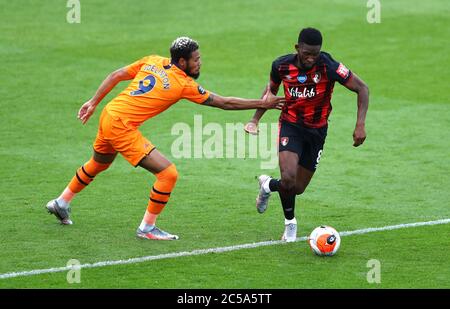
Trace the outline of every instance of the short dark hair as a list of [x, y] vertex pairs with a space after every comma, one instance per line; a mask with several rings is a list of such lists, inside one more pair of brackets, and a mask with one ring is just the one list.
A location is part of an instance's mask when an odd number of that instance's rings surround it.
[[322, 45], [322, 36], [320, 31], [314, 28], [308, 27], [309, 28], [305, 28], [300, 31], [298, 39], [298, 43], [304, 43], [310, 45]]
[[190, 59], [192, 52], [198, 50], [199, 46], [199, 44], [194, 40], [188, 37], [178, 37], [178, 38], [174, 40], [170, 48], [170, 51], [172, 62], [178, 63], [179, 59], [182, 58], [186, 59], [186, 60]]

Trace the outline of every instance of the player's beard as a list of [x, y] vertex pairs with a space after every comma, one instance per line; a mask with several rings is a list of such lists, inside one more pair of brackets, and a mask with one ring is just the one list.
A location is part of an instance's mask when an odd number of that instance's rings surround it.
[[196, 80], [197, 79], [198, 79], [200, 75], [200, 70], [199, 72], [195, 74], [191, 72], [191, 68], [189, 67], [187, 67], [185, 71], [186, 74]]
[[200, 72], [196, 73], [198, 74], [189, 73], [191, 72], [186, 72], [188, 76], [189, 76], [196, 80], [197, 79], [199, 78], [200, 74]]

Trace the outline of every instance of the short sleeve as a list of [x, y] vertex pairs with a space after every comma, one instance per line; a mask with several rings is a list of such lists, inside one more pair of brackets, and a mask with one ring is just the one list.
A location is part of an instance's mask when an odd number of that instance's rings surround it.
[[271, 70], [270, 77], [273, 82], [277, 84], [280, 84], [282, 80], [281, 79], [278, 68], [278, 63], [279, 62], [275, 61], [272, 64], [272, 68]]
[[329, 57], [327, 63], [328, 61], [328, 75], [329, 79], [333, 81], [337, 81], [342, 84], [344, 84], [351, 78], [352, 74], [352, 72], [342, 63], [335, 61], [333, 58]]
[[209, 91], [206, 90], [192, 79], [188, 79], [188, 81], [183, 89], [182, 94], [182, 98], [187, 99], [195, 103], [201, 104], [205, 102], [209, 97], [210, 95]]
[[149, 57], [145, 57], [140, 59], [125, 67], [126, 71], [132, 76], [136, 76], [137, 74], [140, 70], [142, 66], [146, 61], [146, 59]]

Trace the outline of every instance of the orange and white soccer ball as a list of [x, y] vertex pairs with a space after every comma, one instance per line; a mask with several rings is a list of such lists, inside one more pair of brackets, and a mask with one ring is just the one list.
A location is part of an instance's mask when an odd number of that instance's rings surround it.
[[320, 226], [315, 228], [312, 232], [308, 238], [308, 242], [312, 251], [316, 254], [320, 256], [333, 256], [338, 250], [340, 246], [341, 239], [339, 233], [333, 228], [329, 226]]

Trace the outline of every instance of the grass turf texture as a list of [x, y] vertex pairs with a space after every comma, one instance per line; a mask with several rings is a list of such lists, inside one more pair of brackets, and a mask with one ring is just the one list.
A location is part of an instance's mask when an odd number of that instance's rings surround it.
[[[91, 96], [103, 78], [111, 71], [148, 54], [168, 55], [168, 47], [175, 36], [188, 35], [200, 41], [203, 65], [200, 83], [206, 88], [223, 95], [258, 97], [267, 80], [271, 62], [277, 56], [292, 52], [300, 27], [313, 25], [322, 30], [324, 37], [323, 48], [363, 78], [371, 89], [371, 103], [366, 124], [368, 136], [365, 146], [353, 149], [351, 136], [356, 118], [356, 95], [336, 84], [328, 136], [320, 166], [305, 194], [296, 200], [300, 235], [304, 235], [320, 224], [332, 225], [339, 231], [412, 222], [449, 218], [449, 170], [450, 144], [447, 133], [450, 117], [447, 89], [448, 79], [441, 69], [449, 66], [449, 4], [445, 1], [413, 2], [408, 1], [382, 2], [381, 24], [367, 24], [365, 1], [317, 1], [313, 3], [294, 1], [163, 2], [103, 1], [82, 1], [81, 24], [67, 24], [65, 1], [15, 1], [2, 4], [0, 54], [2, 58], [0, 173], [1, 178], [0, 273], [64, 266], [68, 260], [74, 258], [86, 263], [279, 239], [284, 227], [279, 198], [274, 195], [266, 215], [258, 215], [254, 207], [256, 184], [254, 177], [263, 172], [278, 176], [278, 169], [261, 171], [259, 159], [173, 159], [170, 154], [172, 142], [171, 128], [176, 121], [193, 125], [194, 114], [203, 114], [203, 122], [246, 122], [254, 112], [224, 112], [183, 101], [142, 126], [142, 132], [177, 165], [180, 177], [170, 203], [159, 219], [159, 226], [182, 237], [178, 242], [145, 242], [134, 239], [134, 232], [144, 213], [153, 178], [143, 169], [134, 169], [121, 157], [73, 202], [73, 227], [63, 227], [45, 213], [42, 205], [59, 194], [79, 166], [90, 157], [101, 107], [127, 84], [120, 84], [104, 101], [88, 124], [84, 127], [75, 119], [79, 106]], [[382, 262], [382, 287], [450, 287], [448, 243], [449, 224], [345, 237], [338, 256], [328, 259], [314, 257], [304, 243], [150, 262], [82, 271], [82, 283], [76, 287], [283, 287], [372, 287], [366, 282], [367, 260], [377, 258]], [[0, 287], [75, 287], [66, 282], [64, 273], [0, 280]], [[271, 111], [262, 119], [266, 122], [276, 122], [279, 112]], [[192, 12], [181, 18], [177, 12]]]
[[[441, 247], [448, 247], [450, 243], [449, 239], [429, 238], [428, 234], [446, 234], [446, 226], [433, 226], [391, 231], [376, 232], [371, 234], [347, 236], [342, 238], [344, 248], [332, 258], [313, 256], [306, 242], [241, 250], [230, 253], [210, 254], [203, 256], [184, 257], [159, 261], [81, 270], [81, 283], [69, 285], [75, 288], [117, 288], [121, 287], [138, 288], [213, 288], [305, 288], [380, 288], [441, 288], [449, 284], [450, 268], [435, 267], [446, 262], [444, 256], [436, 256], [434, 248]], [[20, 287], [33, 288], [45, 286], [50, 287], [67, 287], [66, 272], [39, 275], [39, 281], [26, 277], [10, 279], [10, 287]], [[380, 263], [380, 283], [376, 284], [367, 282], [367, 273], [373, 266], [367, 267], [368, 260], [377, 259]], [[427, 280], [416, 282], [417, 278], [428, 278]], [[153, 280], [148, 280], [144, 274]]]

